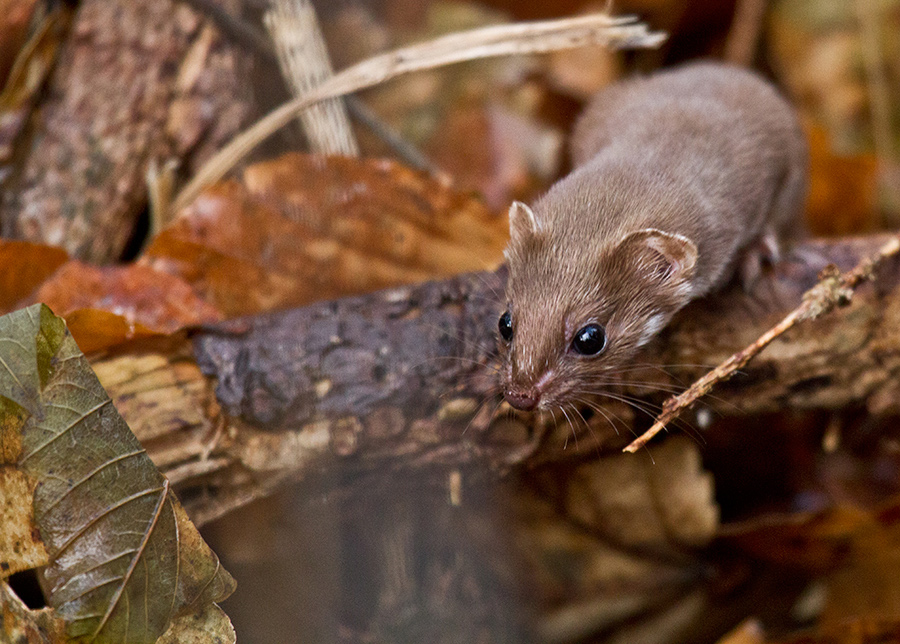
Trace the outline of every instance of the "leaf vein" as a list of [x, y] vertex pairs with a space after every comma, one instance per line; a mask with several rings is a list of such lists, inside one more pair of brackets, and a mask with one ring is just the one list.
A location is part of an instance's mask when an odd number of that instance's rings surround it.
[[[100, 623], [95, 630], [90, 640], [94, 641], [105, 626], [118, 603], [134, 571], [137, 564], [142, 557], [138, 554], [132, 561], [123, 578], [123, 582], [113, 597], [107, 610]], [[161, 492], [159, 501], [153, 515], [152, 519], [138, 548], [139, 553], [143, 553], [157, 523], [168, 495], [169, 482], [166, 479], [163, 485], [160, 489]]]
[[43, 443], [35, 449], [22, 457], [19, 463], [20, 466], [24, 465], [27, 460], [47, 447], [74, 427], [105, 406], [112, 403], [111, 399], [107, 398], [102, 402], [86, 412], [79, 418], [59, 432], [55, 434], [48, 440]]
[[63, 500], [74, 490], [89, 480], [95, 475], [111, 465], [131, 457], [146, 453], [144, 449], [139, 449], [116, 457], [105, 462], [87, 474], [75, 483], [55, 500], [44, 507], [42, 512], [46, 515], [54, 507]]
[[135, 500], [167, 489], [168, 485], [168, 480], [163, 486], [142, 491], [120, 500], [113, 505], [106, 508], [96, 516], [92, 518], [82, 527], [77, 530], [68, 540], [64, 542], [54, 554], [54, 558], [58, 558], [60, 554], [85, 532], [98, 521], [107, 516], [115, 510]]

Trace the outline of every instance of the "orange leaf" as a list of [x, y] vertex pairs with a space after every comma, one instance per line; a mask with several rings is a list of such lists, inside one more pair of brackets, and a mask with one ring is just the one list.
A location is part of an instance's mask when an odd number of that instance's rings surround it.
[[843, 155], [837, 154], [832, 150], [826, 132], [818, 127], [812, 127], [809, 132], [810, 146], [810, 185], [807, 206], [807, 218], [811, 234], [836, 236], [861, 233], [876, 229], [879, 222], [879, 214], [876, 207], [878, 195], [878, 163], [874, 154]]
[[66, 251], [60, 248], [22, 241], [4, 240], [0, 239], [0, 311], [8, 312], [15, 308], [16, 303], [25, 298], [70, 258]]
[[39, 288], [29, 300], [43, 302], [65, 319], [70, 330], [83, 352], [88, 353], [133, 339], [159, 334], [171, 334], [184, 327], [217, 321], [222, 317], [214, 307], [200, 299], [182, 279], [139, 265], [116, 267], [94, 267], [73, 259], [67, 263]]
[[181, 214], [181, 218], [158, 235], [144, 255], [144, 263], [184, 278], [204, 297], [231, 316], [287, 307], [496, 266], [501, 260], [506, 238], [506, 222], [475, 200], [452, 190], [446, 184], [390, 161], [289, 154], [278, 159], [253, 165], [245, 171], [243, 182], [229, 181], [212, 186]]

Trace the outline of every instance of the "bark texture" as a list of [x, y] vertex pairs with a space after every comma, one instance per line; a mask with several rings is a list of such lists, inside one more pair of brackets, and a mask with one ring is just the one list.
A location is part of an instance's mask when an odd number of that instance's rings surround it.
[[[531, 419], [497, 412], [494, 371], [495, 322], [502, 307], [504, 272], [466, 275], [247, 319], [197, 333], [191, 342], [105, 358], [94, 363], [102, 382], [151, 455], [172, 480], [194, 519], [201, 523], [274, 489], [285, 480], [325, 478], [339, 466], [342, 475], [325, 483], [331, 491], [392, 471], [474, 467], [480, 476], [500, 475], [516, 465], [590, 457], [622, 448], [631, 433], [649, 425], [653, 418], [616, 400], [603, 398], [580, 419]], [[822, 319], [803, 325], [771, 345], [737, 377], [719, 387], [703, 404], [724, 415], [750, 414], [779, 409], [833, 409], [865, 405], [872, 414], [897, 413], [900, 390], [900, 263], [893, 259], [882, 266], [875, 280], [859, 288], [851, 303]], [[634, 363], [646, 368], [627, 372], [631, 385], [613, 393], [634, 397], [639, 404], [659, 404], [669, 390], [684, 387], [711, 366], [752, 341], [799, 302], [803, 292], [816, 283], [817, 271], [829, 261], [846, 270], [880, 246], [883, 236], [803, 244], [749, 295], [737, 289], [714, 295], [685, 309]]]
[[133, 2], [126, 0], [85, 0], [80, 6], [27, 143], [0, 203], [0, 220], [3, 236], [63, 246], [74, 256], [99, 263], [118, 259], [133, 233], [137, 219], [146, 204], [145, 176], [150, 159], [188, 158], [188, 166], [215, 151], [249, 119], [251, 112], [242, 90], [240, 62], [236, 51], [194, 12], [171, 1]]

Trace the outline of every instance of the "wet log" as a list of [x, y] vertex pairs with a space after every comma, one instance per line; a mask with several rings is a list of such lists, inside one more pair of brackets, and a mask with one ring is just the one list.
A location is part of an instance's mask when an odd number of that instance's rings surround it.
[[[514, 415], [499, 405], [495, 381], [495, 335], [505, 276], [502, 270], [394, 289], [241, 320], [197, 333], [173, 348], [142, 349], [97, 360], [94, 366], [121, 411], [157, 463], [172, 480], [193, 517], [201, 523], [274, 490], [286, 480], [313, 480], [334, 491], [385, 475], [432, 468], [438, 477], [462, 471], [497, 477], [515, 467], [565, 459], [583, 459], [618, 450], [653, 418], [617, 400], [602, 398], [579, 419]], [[721, 386], [702, 404], [723, 415], [752, 414], [782, 409], [840, 409], [848, 406], [865, 407], [873, 414], [897, 413], [900, 398], [900, 263], [895, 258], [881, 266], [874, 280], [860, 287], [849, 305], [792, 331], [772, 344], [739, 375]], [[830, 262], [845, 270], [879, 248], [885, 236], [805, 243], [759, 282], [751, 294], [734, 287], [690, 306], [634, 361], [647, 367], [627, 373], [631, 385], [613, 393], [633, 398], [639, 406], [659, 403], [670, 390], [685, 387], [706, 369], [752, 341], [799, 302], [804, 291], [816, 283], [818, 269]]]

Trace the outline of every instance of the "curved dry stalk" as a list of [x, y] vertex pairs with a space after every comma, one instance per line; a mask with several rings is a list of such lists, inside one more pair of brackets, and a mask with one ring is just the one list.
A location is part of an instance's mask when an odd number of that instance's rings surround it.
[[710, 391], [716, 384], [728, 379], [774, 340], [800, 322], [818, 318], [837, 307], [849, 304], [854, 290], [859, 284], [872, 278], [874, 269], [887, 258], [897, 255], [900, 250], [900, 234], [891, 238], [874, 254], [861, 260], [852, 270], [842, 274], [832, 265], [823, 270], [818, 284], [804, 294], [802, 303], [747, 347], [734, 354], [694, 383], [682, 393], [667, 400], [663, 405], [663, 411], [649, 429], [625, 447], [624, 451], [634, 453], [641, 448], [684, 410]]
[[395, 50], [369, 58], [346, 69], [327, 80], [307, 95], [288, 102], [271, 112], [235, 138], [204, 165], [177, 197], [173, 206], [178, 212], [191, 202], [205, 187], [221, 178], [260, 142], [288, 123], [313, 104], [373, 86], [404, 74], [471, 60], [507, 55], [533, 54], [597, 44], [617, 48], [657, 47], [665, 40], [665, 34], [648, 31], [647, 26], [632, 17], [612, 17], [604, 13], [550, 21], [493, 26], [442, 36], [431, 41]]
[[[322, 34], [316, 11], [310, 0], [277, 0], [265, 16], [265, 23], [275, 43], [281, 72], [295, 97], [304, 96], [333, 75], [330, 58]], [[359, 148], [353, 133], [347, 111], [341, 98], [335, 98], [314, 105], [300, 115], [302, 127], [312, 150], [324, 154], [359, 156]]]

